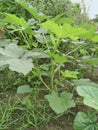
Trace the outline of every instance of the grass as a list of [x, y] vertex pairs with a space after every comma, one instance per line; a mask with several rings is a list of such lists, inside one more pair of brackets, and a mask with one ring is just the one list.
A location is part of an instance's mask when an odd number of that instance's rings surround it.
[[[39, 82], [37, 81], [33, 84], [35, 87], [34, 89], [33, 87], [33, 92], [29, 94], [17, 94], [17, 87], [13, 89], [13, 87], [15, 87], [16, 86], [11, 84], [15, 84], [13, 80], [15, 80], [13, 77], [12, 83], [11, 80], [13, 75], [9, 70], [8, 74], [5, 78], [11, 77], [9, 79], [10, 81], [6, 80], [4, 83], [1, 78], [1, 81], [0, 81], [2, 85], [2, 90], [0, 93], [0, 99], [1, 97], [0, 104], [0, 130], [26, 130], [31, 127], [31, 128], [34, 127], [34, 129], [38, 128], [42, 123], [46, 124], [51, 120], [52, 120], [54, 113], [50, 113], [50, 110], [47, 104], [44, 99], [43, 93], [43, 89], [39, 89], [39, 85], [38, 87]], [[18, 77], [15, 82], [19, 84], [20, 76], [18, 80]], [[4, 86], [7, 86], [5, 89]], [[21, 81], [22, 83], [22, 80]]]
[[[6, 69], [6, 70], [1, 72], [0, 79], [1, 86], [0, 95], [0, 130], [33, 130], [37, 129], [38, 130], [42, 127], [47, 128], [48, 130], [48, 125], [55, 120], [57, 120], [58, 123], [58, 119], [65, 113], [58, 115], [57, 115], [52, 111], [44, 98], [44, 97], [48, 92], [48, 91], [44, 86], [43, 88], [43, 84], [41, 84], [40, 80], [37, 79], [30, 74], [27, 78], [23, 78], [20, 74], [19, 77], [17, 74]], [[32, 93], [24, 94], [17, 94], [17, 89], [19, 85], [26, 84], [24, 83], [28, 83], [33, 89], [33, 91]], [[4, 79], [6, 79], [5, 81], [4, 83]], [[68, 116], [67, 119], [69, 118]], [[62, 123], [62, 120], [61, 121]]]
[[[5, 94], [5, 97], [2, 97], [2, 101], [0, 103], [0, 130], [33, 130], [40, 130], [41, 126], [42, 126], [48, 129], [48, 125], [52, 122], [52, 124], [56, 123], [56, 122], [60, 123], [58, 119], [63, 115], [58, 115], [58, 116], [52, 112], [45, 101], [40, 99], [39, 101], [34, 101], [34, 96], [33, 94], [25, 95], [18, 95], [14, 93], [9, 93], [9, 94], [5, 92], [5, 93], [0, 94], [0, 96], [4, 96]], [[66, 115], [67, 116], [63, 116], [65, 122], [65, 119], [67, 119], [66, 121], [70, 120], [70, 116]], [[64, 120], [60, 119], [62, 123], [64, 122], [62, 121]]]

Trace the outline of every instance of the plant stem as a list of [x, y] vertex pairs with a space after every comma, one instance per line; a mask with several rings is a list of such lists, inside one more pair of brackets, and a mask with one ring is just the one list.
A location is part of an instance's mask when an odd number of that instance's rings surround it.
[[22, 31], [21, 32], [21, 33], [23, 37], [26, 44], [27, 44], [29, 48], [30, 50], [30, 46], [28, 42], [28, 41]]
[[52, 90], [48, 87], [48, 86], [44, 81], [40, 75], [40, 79], [44, 86], [50, 91]]
[[54, 73], [55, 75], [54, 70], [54, 64], [52, 58], [51, 61], [51, 74], [50, 74], [51, 86], [52, 90], [54, 87]]
[[82, 44], [80, 45], [76, 48], [66, 54], [66, 56], [67, 56], [72, 53], [78, 49], [82, 46]]

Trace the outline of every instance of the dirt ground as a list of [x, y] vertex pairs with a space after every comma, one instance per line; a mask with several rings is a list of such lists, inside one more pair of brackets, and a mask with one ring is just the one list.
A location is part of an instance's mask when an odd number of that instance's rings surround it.
[[48, 126], [41, 127], [39, 130], [72, 130], [72, 124], [68, 124], [64, 121], [60, 121], [58, 124], [58, 122], [56, 123], [52, 123]]
[[73, 122], [74, 118], [71, 114], [71, 116], [66, 116], [68, 117], [64, 116], [54, 121], [47, 125], [42, 124], [44, 125], [42, 125], [37, 129], [32, 128], [32, 127], [27, 130], [73, 130]]

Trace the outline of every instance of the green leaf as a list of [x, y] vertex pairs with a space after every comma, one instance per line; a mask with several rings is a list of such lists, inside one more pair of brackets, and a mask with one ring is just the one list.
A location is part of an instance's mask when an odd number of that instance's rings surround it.
[[54, 21], [50, 20], [45, 21], [47, 22], [42, 23], [42, 27], [47, 30], [49, 30], [55, 34], [59, 37], [62, 37], [62, 32], [63, 34], [62, 30], [62, 26], [61, 29], [58, 25], [58, 23], [57, 25]]
[[50, 20], [53, 20], [55, 22], [62, 18], [65, 14], [66, 13], [62, 13], [55, 16], [55, 17]]
[[15, 58], [17, 59], [10, 59], [6, 62], [9, 64], [9, 69], [13, 71], [15, 71], [19, 73], [24, 73], [22, 74], [26, 75], [32, 70], [33, 66], [32, 59], [19, 59]]
[[62, 73], [63, 77], [68, 78], [79, 78], [76, 76], [80, 73], [76, 71], [71, 71], [67, 70], [63, 72]]
[[4, 22], [0, 22], [0, 28], [1, 28], [5, 27], [5, 23]]
[[62, 56], [58, 54], [52, 54], [52, 56], [57, 63], [62, 64], [66, 62], [67, 60], [68, 59], [64, 56]]
[[76, 91], [77, 89], [78, 94], [84, 98], [83, 103], [84, 101], [84, 104], [89, 106], [97, 110], [98, 110], [98, 88], [97, 88], [93, 86], [77, 86]]
[[72, 19], [70, 18], [66, 18], [65, 17], [58, 19], [56, 22], [56, 23], [61, 24], [67, 23], [70, 24], [72, 24], [76, 22]]
[[97, 84], [93, 82], [89, 79], [78, 79], [80, 80], [76, 79], [74, 80], [73, 81], [76, 86], [93, 86], [98, 88], [98, 84]]
[[54, 47], [56, 47], [60, 44], [55, 36], [51, 33], [50, 36], [51, 41]]
[[16, 58], [17, 56], [17, 58], [22, 56], [24, 52], [21, 48], [17, 48], [19, 47], [15, 44], [9, 44], [7, 45], [6, 46], [4, 50], [4, 48], [0, 48], [0, 54], [5, 56], [8, 57]]
[[44, 65], [40, 65], [40, 68], [43, 70], [48, 71], [49, 69], [49, 64], [42, 64]]
[[31, 24], [29, 22], [25, 21], [25, 19], [24, 18], [20, 18], [18, 17], [14, 14], [9, 14], [7, 13], [4, 19], [4, 22], [10, 23], [12, 25], [8, 25], [7, 28], [14, 30], [11, 32], [22, 31], [23, 31], [29, 34], [35, 34], [35, 33], [31, 28]]
[[75, 40], [79, 39], [79, 37], [83, 34], [87, 32], [88, 31], [84, 29], [79, 27], [72, 27], [69, 23], [65, 22], [63, 25], [59, 25], [53, 21], [51, 20], [47, 20], [47, 21], [41, 24], [43, 28], [49, 31], [50, 34], [51, 32], [57, 35], [58, 38], [69, 38], [73, 40]]
[[2, 41], [0, 41], [0, 47], [4, 47], [12, 42], [16, 44], [18, 43], [18, 41], [13, 39], [14, 40], [9, 39], [5, 39]]
[[84, 55], [88, 54], [86, 53], [88, 52], [84, 49], [80, 49], [80, 53]]
[[5, 19], [4, 17], [4, 22], [8, 22], [12, 24], [19, 25], [24, 28], [28, 27], [28, 23], [23, 19], [25, 18], [20, 18], [18, 17], [14, 14], [8, 14], [7, 12]]
[[33, 60], [31, 59], [41, 58], [45, 58], [50, 57], [45, 54], [41, 52], [31, 51], [25, 50], [21, 48], [20, 48], [15, 44], [7, 44], [9, 45], [5, 46], [5, 48], [0, 48], [0, 55], [1, 53], [0, 58], [0, 66], [9, 65], [9, 69], [12, 69], [10, 70], [15, 71], [19, 73], [23, 73], [25, 75], [29, 73], [32, 69], [34, 67], [32, 62]]
[[49, 37], [50, 38], [48, 35], [44, 37], [46, 38], [44, 38], [42, 34], [36, 34], [35, 37], [38, 42], [44, 44], [46, 44], [46, 40], [47, 42], [51, 42], [50, 41]]
[[65, 112], [70, 108], [73, 107], [75, 107], [75, 104], [73, 100], [72, 101], [72, 96], [74, 96], [70, 93], [66, 92], [62, 92], [59, 97], [59, 95], [57, 95], [59, 94], [53, 91], [51, 94], [45, 96], [46, 99], [48, 100], [49, 104], [53, 111], [54, 111], [58, 114]]
[[88, 30], [86, 32], [82, 34], [82, 36], [88, 39], [92, 39], [93, 36], [96, 30], [96, 27], [94, 25], [90, 24], [84, 24], [79, 27], [83, 27], [81, 28]]
[[17, 94], [21, 94], [28, 93], [32, 92], [33, 88], [29, 88], [31, 87], [28, 85], [24, 85], [17, 88]]
[[96, 35], [95, 35], [91, 38], [93, 42], [98, 42], [98, 34]]
[[23, 57], [22, 55], [23, 58], [32, 57], [33, 59], [40, 58], [49, 58], [49, 56], [43, 52], [40, 52], [40, 49], [38, 53], [38, 51], [26, 51], [26, 53], [24, 53]]
[[74, 125], [72, 126], [74, 126], [74, 130], [97, 130], [98, 128], [98, 123], [96, 123], [97, 121], [97, 117], [95, 113], [91, 111], [87, 111], [86, 113], [82, 112], [78, 112], [76, 116], [74, 121]]
[[25, 56], [27, 52], [28, 54], [28, 51], [26, 51], [20, 48], [15, 44], [10, 44], [8, 45], [4, 48], [0, 48], [0, 55], [1, 53], [0, 58], [0, 66], [9, 65], [9, 68], [13, 71], [15, 71], [19, 73], [23, 73], [25, 75], [31, 71], [33, 67], [32, 59], [28, 57], [30, 56], [28, 55], [27, 57], [23, 58], [24, 54]]

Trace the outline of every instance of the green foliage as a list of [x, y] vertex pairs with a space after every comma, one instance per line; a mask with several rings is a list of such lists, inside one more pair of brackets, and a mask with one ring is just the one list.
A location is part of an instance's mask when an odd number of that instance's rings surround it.
[[0, 0], [0, 6], [1, 4], [0, 11], [1, 12], [5, 12], [14, 13], [14, 12], [16, 8], [17, 7], [13, 5], [15, 5], [15, 1], [5, 0]]
[[30, 56], [28, 55], [29, 56], [24, 56], [29, 52], [24, 50], [20, 48], [17, 48], [19, 47], [15, 44], [9, 44], [9, 45], [4, 48], [6, 49], [0, 48], [0, 54], [1, 54], [0, 58], [1, 62], [0, 61], [0, 66], [9, 65], [9, 68], [13, 71], [15, 71], [19, 73], [23, 73], [25, 75], [31, 71], [33, 67], [32, 59], [28, 57]]
[[74, 18], [78, 23], [78, 21], [81, 22], [79, 21], [80, 17], [83, 22], [83, 19], [81, 17], [81, 8], [79, 3], [75, 3], [74, 5], [71, 1], [72, 0], [50, 0], [52, 1], [48, 0], [47, 1], [45, 0], [35, 0], [33, 3], [33, 4], [37, 9], [38, 10], [39, 10], [45, 14], [49, 16], [53, 16], [53, 17], [59, 14], [64, 13], [65, 18], [66, 17], [69, 17]]
[[[23, 8], [17, 4], [16, 4], [15, 0], [11, 1], [12, 0], [0, 0], [0, 18], [3, 18], [4, 16], [4, 11], [6, 13], [10, 13], [15, 14], [19, 16], [22, 16], [26, 18], [27, 16], [29, 19], [30, 15], [23, 9], [25, 8]], [[27, 1], [28, 1], [29, 0], [27, 0]]]
[[25, 18], [20, 18], [18, 17], [14, 14], [6, 14], [6, 18], [5, 16], [4, 21], [5, 22], [11, 23], [11, 25], [15, 25], [20, 26], [24, 28], [27, 28], [28, 24], [27, 23], [24, 19]]
[[0, 48], [0, 55], [1, 53], [0, 58], [1, 62], [0, 60], [0, 66], [9, 65], [9, 69], [12, 69], [10, 70], [15, 71], [19, 73], [24, 73], [22, 74], [26, 75], [31, 71], [34, 66], [32, 62], [32, 58], [30, 57], [36, 58], [40, 57], [40, 58], [45, 56], [46, 58], [46, 55], [41, 54], [43, 53], [37, 52], [28, 51], [18, 47], [17, 45], [12, 43], [13, 44], [10, 44], [5, 47], [5, 50], [4, 48]]
[[87, 86], [91, 86], [98, 87], [98, 84], [97, 84], [93, 82], [89, 79], [81, 79], [83, 78], [80, 79], [76, 80], [78, 79], [73, 80], [75, 85], [78, 86], [84, 86], [82, 85]]
[[64, 56], [60, 56], [59, 54], [52, 54], [52, 56], [54, 59], [58, 64], [62, 64], [66, 62], [67, 60], [68, 59]]
[[37, 8], [34, 8], [31, 4], [27, 3], [24, 1], [18, 0], [14, 0], [19, 4], [30, 13], [31, 13], [32, 16], [35, 16], [33, 17], [39, 20], [43, 20], [47, 18], [47, 16], [39, 12], [39, 14], [36, 9]]
[[[50, 1], [43, 0], [43, 1], [34, 0], [31, 6], [31, 1], [15, 0], [16, 3], [25, 11], [29, 14], [27, 17], [22, 17], [21, 12], [18, 16], [17, 14], [4, 13], [5, 18], [3, 19], [3, 23], [0, 24], [0, 28], [5, 27], [9, 34], [12, 39], [16, 38], [16, 43], [4, 40], [0, 45], [0, 69], [2, 73], [7, 66], [15, 75], [15, 81], [12, 82], [12, 84], [8, 84], [8, 86], [12, 85], [13, 86], [8, 88], [11, 89], [14, 85], [17, 89], [17, 96], [20, 97], [18, 101], [17, 107], [14, 108], [12, 112], [17, 108], [18, 112], [20, 109], [23, 114], [22, 119], [24, 121], [23, 125], [22, 129], [26, 128], [29, 125], [37, 128], [44, 120], [47, 121], [51, 118], [49, 113], [47, 115], [47, 108], [49, 112], [49, 107], [57, 114], [59, 114], [56, 118], [62, 115], [67, 113], [70, 108], [75, 107], [75, 103], [72, 97], [76, 94], [72, 94], [74, 89], [72, 85], [72, 79], [77, 79], [80, 77], [84, 78], [87, 71], [85, 71], [91, 65], [93, 69], [98, 63], [98, 48], [95, 42], [98, 42], [98, 35], [96, 32], [96, 28], [91, 24], [77, 25], [75, 19], [76, 19], [75, 15], [80, 16], [79, 18], [82, 16], [80, 8], [80, 5], [71, 3], [70, 0], [62, 1], [58, 0]], [[98, 110], [98, 85], [94, 83], [87, 79], [81, 79], [77, 80], [73, 80], [77, 87], [76, 89], [79, 95], [84, 98], [83, 103], [97, 110]], [[88, 113], [79, 112], [76, 117], [74, 123], [74, 130], [82, 130], [97, 129], [98, 125], [96, 122], [97, 118], [94, 112], [86, 112]], [[49, 103], [48, 107], [45, 101], [44, 96], [47, 92], [45, 98]], [[45, 14], [50, 13], [48, 14], [56, 17], [51, 17]], [[12, 114], [9, 114], [7, 118], [12, 117]], [[2, 82], [0, 82], [1, 87], [4, 88]], [[3, 118], [3, 112], [1, 109], [1, 114]], [[10, 79], [12, 76], [9, 71]], [[39, 12], [35, 7], [39, 8]], [[30, 19], [28, 19], [29, 15], [30, 15]], [[27, 126], [23, 126], [26, 123]], [[49, 10], [44, 8], [49, 8]], [[70, 7], [72, 9], [69, 11]], [[41, 9], [43, 13], [40, 12]], [[18, 105], [21, 104], [21, 107]], [[42, 3], [46, 3], [42, 5]], [[54, 11], [53, 13], [52, 8]], [[54, 15], [59, 14], [56, 16]], [[64, 16], [70, 16], [68, 17]]]
[[17, 94], [20, 94], [31, 93], [33, 89], [29, 87], [31, 86], [28, 85], [25, 85], [18, 87], [17, 92]]
[[84, 34], [85, 38], [90, 39], [94, 38], [92, 37], [95, 36], [96, 29], [95, 26], [94, 26], [91, 24], [84, 24], [79, 27], [81, 27], [87, 30], [89, 30], [85, 33]]
[[92, 37], [92, 41], [97, 42], [98, 42], [98, 34], [97, 34]]
[[93, 111], [88, 111], [86, 112], [78, 112], [75, 118], [74, 123], [74, 130], [95, 130], [93, 129], [97, 130], [98, 129], [97, 116]]
[[[45, 103], [41, 102], [41, 100], [37, 101], [36, 98], [37, 94], [38, 95], [38, 90], [37, 93], [34, 89], [33, 93], [27, 94], [18, 94], [18, 95], [14, 93], [8, 93], [10, 94], [7, 98], [3, 99], [3, 97], [1, 102], [0, 100], [0, 129], [13, 129], [13, 126], [15, 130], [20, 129], [29, 129], [27, 128], [31, 129], [31, 127], [38, 128], [38, 126], [44, 122], [44, 123], [48, 123], [50, 121], [52, 117], [52, 113], [49, 115], [47, 107]], [[1, 92], [0, 95], [1, 96], [3, 96]], [[6, 95], [7, 93], [5, 92], [4, 94]]]
[[77, 74], [78, 76], [79, 72], [75, 71], [64, 70], [66, 71], [62, 72], [63, 77], [68, 78], [76, 78], [77, 79], [78, 78]]
[[93, 86], [78, 86], [76, 90], [77, 90], [78, 94], [83, 97], [84, 97], [84, 102], [83, 100], [84, 104], [85, 104], [91, 107], [96, 109], [97, 111], [98, 109], [98, 88], [97, 88]]
[[29, 47], [29, 49], [34, 45], [36, 44], [33, 44], [32, 39], [33, 35], [34, 37], [35, 32], [32, 30], [33, 26], [31, 25], [35, 24], [35, 21], [33, 20], [32, 19], [30, 23], [28, 20], [28, 22], [23, 18], [18, 17], [14, 14], [8, 14], [8, 12], [5, 16], [4, 20], [2, 21], [6, 24], [9, 24], [4, 26], [7, 26], [7, 28], [12, 35], [13, 33], [16, 37], [15, 33], [18, 32], [17, 35], [18, 36], [19, 34], [19, 36], [18, 40], [19, 38], [22, 40], [19, 40], [23, 43], [21, 44], [25, 43], [28, 49]]
[[66, 13], [62, 13], [57, 15], [53, 18], [51, 19], [58, 24], [65, 24], [63, 23], [73, 24], [76, 22], [71, 18], [64, 17], [64, 14]]
[[59, 95], [55, 92], [53, 91], [52, 93], [45, 96], [45, 97], [48, 101], [51, 108], [58, 114], [65, 112], [67, 112], [68, 109], [72, 107], [75, 107], [75, 104], [73, 100], [72, 101], [72, 96], [74, 96], [70, 93], [66, 92], [59, 93], [61, 94]]
[[50, 31], [51, 34], [51, 32], [56, 35], [57, 35], [58, 38], [69, 38], [73, 40], [78, 40], [79, 39], [79, 35], [80, 36], [88, 31], [82, 28], [76, 27], [71, 26], [71, 24], [66, 23], [66, 20], [65, 23], [63, 25], [59, 25], [52, 20], [48, 20], [44, 23], [42, 23], [42, 27], [45, 27], [43, 28], [49, 31]]
[[34, 7], [35, 5], [37, 9], [46, 14], [50, 16], [55, 16], [61, 13], [66, 12], [69, 10], [69, 7], [71, 10], [72, 4], [70, 0], [50, 0], [52, 1], [48, 0], [47, 1], [45, 0], [35, 0], [33, 3]]

